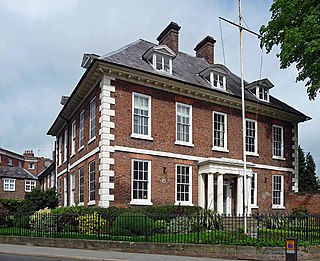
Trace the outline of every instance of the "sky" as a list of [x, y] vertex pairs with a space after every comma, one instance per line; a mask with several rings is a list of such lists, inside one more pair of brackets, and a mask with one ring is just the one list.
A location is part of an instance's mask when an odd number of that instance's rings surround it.
[[[46, 134], [62, 107], [59, 102], [62, 95], [69, 96], [85, 71], [80, 65], [84, 53], [107, 54], [139, 39], [143, 39], [156, 43], [156, 38], [172, 20], [181, 26], [179, 37], [179, 50], [194, 56], [194, 48], [205, 36], [209, 35], [216, 39], [215, 50], [215, 63], [225, 64], [233, 73], [240, 75], [239, 42], [239, 30], [234, 26], [219, 20], [219, 16], [238, 23], [238, 0], [123, 0], [116, 1], [106, 0], [0, 0], [0, 78], [0, 147], [22, 154], [26, 150], [33, 150], [36, 156], [51, 157], [54, 139]], [[297, 71], [294, 65], [284, 71], [279, 68], [279, 61], [276, 55], [279, 49], [275, 48], [269, 55], [260, 49], [259, 41], [256, 36], [243, 33], [244, 77], [249, 82], [265, 78], [269, 79], [275, 86], [269, 93], [274, 96], [301, 111], [313, 119], [299, 125], [299, 143], [306, 152], [310, 152], [316, 161], [318, 175], [320, 175], [320, 139], [318, 138], [320, 122], [320, 96], [314, 101], [309, 101], [303, 82], [295, 82]], [[261, 25], [267, 23], [271, 15], [269, 11], [272, 0], [242, 0], [242, 14], [245, 26], [253, 31], [258, 32]]]

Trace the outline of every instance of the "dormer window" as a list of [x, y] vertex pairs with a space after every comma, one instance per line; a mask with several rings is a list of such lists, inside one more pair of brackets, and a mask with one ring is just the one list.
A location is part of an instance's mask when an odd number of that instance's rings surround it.
[[149, 49], [143, 56], [150, 64], [154, 69], [158, 71], [172, 74], [172, 61], [175, 56], [175, 54], [171, 49], [164, 45], [159, 45], [161, 46], [154, 47]]
[[228, 71], [223, 66], [219, 65], [214, 65], [210, 67], [201, 72], [199, 75], [203, 77], [212, 87], [221, 89], [226, 90], [226, 86]]
[[263, 79], [258, 81], [253, 82], [246, 86], [246, 89], [250, 90], [258, 99], [262, 101], [269, 102], [269, 91], [273, 86], [273, 84], [267, 79]]
[[260, 100], [269, 101], [269, 90], [265, 88], [261, 87], [259, 87], [259, 98]]

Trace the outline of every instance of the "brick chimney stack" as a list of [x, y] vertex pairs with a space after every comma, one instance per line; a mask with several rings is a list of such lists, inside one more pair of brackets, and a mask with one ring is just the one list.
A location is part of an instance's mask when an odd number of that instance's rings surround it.
[[178, 41], [179, 43], [179, 31], [181, 28], [177, 23], [173, 22], [171, 22], [160, 34], [157, 38], [159, 45], [162, 45], [163, 44], [167, 46], [177, 54], [179, 50]]
[[33, 150], [26, 150], [23, 155], [25, 157], [34, 157], [34, 155]]
[[202, 41], [197, 44], [197, 45], [194, 49], [195, 52], [196, 50], [196, 57], [200, 58], [204, 58], [209, 64], [214, 64], [214, 45], [216, 41], [213, 37], [209, 36], [206, 36]]

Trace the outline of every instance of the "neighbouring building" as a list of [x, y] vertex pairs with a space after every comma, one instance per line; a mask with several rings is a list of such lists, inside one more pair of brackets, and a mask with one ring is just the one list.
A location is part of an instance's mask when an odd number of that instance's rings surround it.
[[24, 161], [23, 168], [27, 169], [30, 173], [37, 176], [44, 170], [49, 167], [52, 162], [53, 162], [51, 159], [43, 157], [39, 157], [35, 156], [33, 150], [26, 150], [23, 155], [24, 159]]
[[2, 148], [0, 148], [0, 198], [12, 198], [23, 199], [26, 192], [30, 192], [34, 188], [36, 187], [37, 182], [37, 178], [27, 170], [23, 168], [24, 164], [25, 164], [25, 160], [24, 156]]
[[158, 43], [139, 40], [107, 55], [85, 54], [81, 65], [86, 69], [79, 82], [69, 97], [64, 97], [63, 107], [47, 133], [56, 137], [56, 165], [57, 189], [63, 206], [77, 205], [107, 207], [111, 206], [172, 205], [197, 205], [226, 214], [244, 214], [244, 192], [248, 199], [248, 213], [276, 211], [286, 211], [289, 193], [298, 189], [297, 155], [298, 141], [298, 124], [310, 118], [271, 95], [271, 89], [280, 87], [267, 79], [260, 79], [253, 82], [245, 82], [245, 123], [246, 127], [245, 148], [247, 157], [246, 180], [244, 180], [240, 78], [223, 65], [214, 62], [215, 40], [209, 35], [196, 45], [194, 56], [179, 51], [179, 26], [172, 21], [157, 38]]

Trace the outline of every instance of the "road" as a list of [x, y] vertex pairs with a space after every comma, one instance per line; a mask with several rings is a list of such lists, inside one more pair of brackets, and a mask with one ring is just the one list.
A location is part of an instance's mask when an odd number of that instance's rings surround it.
[[22, 245], [0, 244], [0, 261], [71, 261], [75, 261], [79, 260], [84, 261], [230, 261], [232, 260], [222, 259], [202, 258], [181, 256], [148, 254], [130, 253], [111, 251], [105, 251], [99, 250], [99, 251], [79, 249], [44, 247], [39, 247], [27, 245]]
[[72, 260], [77, 261], [74, 259], [63, 259], [55, 257], [44, 257], [26, 256], [4, 254], [0, 254], [0, 261], [74, 261]]

